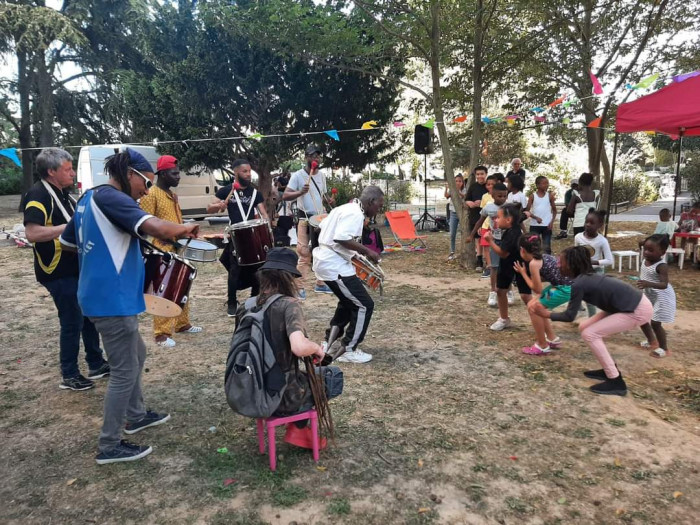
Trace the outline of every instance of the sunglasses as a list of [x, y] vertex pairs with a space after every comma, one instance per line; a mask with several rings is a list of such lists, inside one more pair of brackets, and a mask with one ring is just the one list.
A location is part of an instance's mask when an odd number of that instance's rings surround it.
[[139, 171], [135, 169], [131, 166], [129, 169], [138, 174], [144, 181], [146, 189], [150, 189], [153, 185], [153, 182], [147, 177]]

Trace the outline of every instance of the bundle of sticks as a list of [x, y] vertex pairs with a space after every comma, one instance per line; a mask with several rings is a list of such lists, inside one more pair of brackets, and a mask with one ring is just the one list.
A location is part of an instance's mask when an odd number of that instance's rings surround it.
[[334, 430], [331, 412], [326, 394], [325, 383], [324, 377], [318, 373], [311, 356], [303, 357], [315, 407], [320, 425], [321, 434], [326, 436], [334, 441]]

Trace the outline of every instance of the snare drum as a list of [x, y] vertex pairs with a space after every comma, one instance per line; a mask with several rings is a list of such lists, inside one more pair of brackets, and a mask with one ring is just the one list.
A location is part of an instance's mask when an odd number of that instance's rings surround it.
[[371, 262], [364, 256], [357, 254], [350, 260], [356, 272], [356, 276], [362, 281], [364, 285], [373, 290], [379, 289], [380, 295], [383, 294], [383, 282], [385, 275], [381, 268]]
[[264, 219], [255, 219], [257, 220], [246, 221], [230, 225], [229, 230], [230, 241], [233, 243], [233, 251], [239, 266], [243, 266], [256, 265], [262, 263], [266, 260], [267, 252], [274, 247], [274, 238], [268, 221]]
[[191, 285], [197, 274], [197, 270], [184, 259], [173, 253], [152, 252], [145, 255], [145, 262], [146, 272], [144, 286], [144, 297], [146, 304], [146, 312], [162, 317], [177, 317], [182, 312], [182, 308], [187, 303]]
[[177, 241], [179, 246], [178, 250], [178, 254], [185, 259], [198, 262], [213, 262], [217, 260], [217, 246], [208, 242], [197, 240], [180, 239]]
[[308, 220], [309, 225], [314, 228], [318, 229], [320, 228], [320, 224], [324, 219], [328, 217], [328, 214], [324, 213], [322, 214], [318, 214], [311, 216]]

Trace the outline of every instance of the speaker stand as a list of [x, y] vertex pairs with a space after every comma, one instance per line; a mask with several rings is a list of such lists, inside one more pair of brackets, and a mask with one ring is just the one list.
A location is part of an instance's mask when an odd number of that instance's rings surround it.
[[436, 219], [428, 212], [427, 200], [427, 154], [424, 154], [424, 211], [418, 219], [414, 224], [416, 226], [421, 223], [420, 229], [424, 231], [426, 222], [432, 222], [436, 227], [437, 225]]

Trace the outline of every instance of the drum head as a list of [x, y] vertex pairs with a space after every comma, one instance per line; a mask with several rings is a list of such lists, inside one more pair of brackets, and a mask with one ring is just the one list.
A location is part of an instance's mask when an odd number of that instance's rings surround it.
[[269, 221], [265, 219], [255, 219], [253, 220], [245, 221], [229, 225], [229, 230], [243, 229], [261, 225], [264, 224], [269, 224]]
[[153, 315], [161, 317], [171, 318], [179, 316], [182, 312], [182, 308], [173, 302], [160, 297], [148, 294], [144, 294], [144, 298], [146, 305], [146, 312]]
[[190, 240], [189, 244], [187, 244], [188, 239], [180, 239], [177, 241], [180, 246], [184, 248], [186, 246], [190, 249], [208, 251], [217, 251], [217, 246], [208, 242], [203, 241], [199, 240]]
[[310, 217], [308, 221], [311, 226], [315, 228], [319, 228], [321, 223], [324, 219], [328, 217], [328, 214], [318, 214], [311, 217]]

